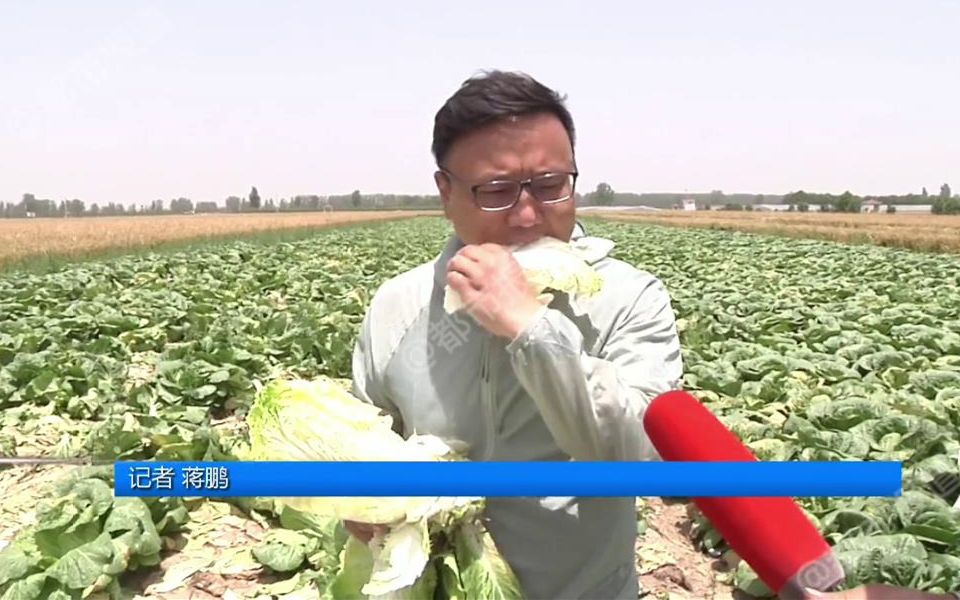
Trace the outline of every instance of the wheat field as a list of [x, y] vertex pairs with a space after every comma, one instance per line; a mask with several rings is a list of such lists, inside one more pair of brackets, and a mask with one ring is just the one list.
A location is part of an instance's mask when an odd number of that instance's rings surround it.
[[167, 215], [54, 219], [0, 219], [0, 268], [33, 259], [70, 259], [87, 257], [103, 253], [152, 248], [172, 243], [194, 240], [213, 239], [277, 231], [321, 228], [359, 222], [387, 220], [439, 213], [435, 211], [346, 211], [340, 212]]
[[852, 214], [830, 213], [783, 213], [739, 211], [663, 211], [652, 213], [613, 212], [604, 214], [590, 213], [600, 218], [683, 227], [695, 227], [828, 240], [849, 243], [863, 243], [935, 252], [960, 252], [960, 216], [923, 214]]
[[[0, 269], [31, 260], [85, 258], [99, 254], [155, 248], [172, 243], [223, 238], [280, 231], [305, 230], [362, 222], [397, 219], [428, 215], [440, 215], [439, 211], [346, 211], [330, 212], [177, 215], [59, 219], [0, 219]], [[696, 227], [829, 240], [848, 243], [864, 243], [926, 251], [960, 252], [960, 216], [900, 214], [774, 213], [767, 212], [683, 211], [662, 211], [654, 213], [617, 212], [600, 214], [589, 212], [590, 217], [682, 227]]]

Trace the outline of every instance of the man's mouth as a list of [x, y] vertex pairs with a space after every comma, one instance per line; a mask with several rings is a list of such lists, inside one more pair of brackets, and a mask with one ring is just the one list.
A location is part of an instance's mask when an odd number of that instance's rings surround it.
[[540, 239], [546, 235], [541, 232], [521, 232], [510, 236], [509, 238], [510, 245], [517, 246], [522, 246], [530, 244]]

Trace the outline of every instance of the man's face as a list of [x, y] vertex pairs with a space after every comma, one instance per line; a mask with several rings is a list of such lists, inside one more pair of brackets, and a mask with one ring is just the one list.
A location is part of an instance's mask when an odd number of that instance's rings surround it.
[[436, 181], [446, 214], [459, 238], [466, 244], [495, 243], [505, 245], [522, 245], [548, 235], [568, 242], [575, 224], [575, 203], [573, 198], [556, 204], [542, 204], [525, 188], [517, 204], [510, 209], [493, 212], [483, 211], [475, 203], [470, 186], [502, 179], [523, 180], [546, 173], [570, 172], [575, 170], [570, 139], [560, 120], [550, 113], [518, 117], [494, 123], [464, 135], [453, 144], [443, 165], [454, 177], [441, 173], [436, 174]]

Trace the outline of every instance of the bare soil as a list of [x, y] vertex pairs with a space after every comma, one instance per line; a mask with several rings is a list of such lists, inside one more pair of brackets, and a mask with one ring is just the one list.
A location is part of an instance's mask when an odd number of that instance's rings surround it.
[[668, 502], [658, 498], [646, 498], [638, 500], [646, 517], [647, 528], [638, 539], [636, 555], [642, 599], [649, 600], [753, 600], [751, 596], [737, 590], [728, 582], [736, 565], [730, 565], [719, 559], [715, 559], [697, 549], [691, 540], [690, 533], [692, 521], [688, 512], [688, 504], [674, 501]]

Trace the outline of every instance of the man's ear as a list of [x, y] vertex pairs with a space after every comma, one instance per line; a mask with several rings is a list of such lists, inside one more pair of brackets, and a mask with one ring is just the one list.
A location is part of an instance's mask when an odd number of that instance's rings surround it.
[[451, 188], [451, 183], [448, 177], [443, 172], [438, 170], [434, 174], [434, 179], [438, 190], [445, 215], [449, 218], [449, 211]]

